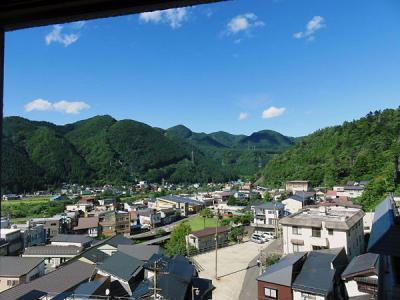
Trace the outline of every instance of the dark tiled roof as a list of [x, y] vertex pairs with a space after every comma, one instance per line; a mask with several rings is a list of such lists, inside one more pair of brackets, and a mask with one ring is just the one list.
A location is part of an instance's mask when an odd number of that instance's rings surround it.
[[103, 262], [106, 258], [111, 257], [102, 251], [96, 248], [92, 248], [88, 250], [81, 254], [81, 257], [83, 257], [95, 263], [99, 263]]
[[[309, 252], [308, 256], [300, 272], [292, 285], [293, 289], [319, 295], [326, 296], [331, 292], [335, 276], [339, 273], [340, 274], [347, 265], [347, 257], [344, 248], [337, 248], [333, 249], [323, 250]], [[333, 270], [331, 267], [333, 264]]]
[[284, 205], [282, 203], [278, 202], [267, 202], [258, 205], [254, 207], [256, 208], [272, 210], [278, 209], [283, 209], [284, 207]]
[[75, 243], [80, 243], [84, 244], [92, 242], [93, 240], [92, 238], [85, 235], [71, 234], [58, 234], [51, 239], [51, 242], [56, 242]]
[[85, 229], [95, 228], [99, 226], [99, 218], [97, 217], [88, 217], [84, 218], [79, 218], [78, 221], [78, 226], [74, 227], [74, 230], [78, 230]]
[[[213, 235], [215, 235], [216, 232], [216, 228], [206, 228], [206, 229], [194, 232], [191, 234], [199, 238], [208, 236]], [[218, 227], [217, 231], [218, 233], [218, 234], [226, 232], [227, 232], [230, 230], [226, 227]]]
[[359, 274], [365, 274], [369, 275], [373, 274], [378, 275], [377, 265], [378, 263], [378, 259], [379, 255], [378, 254], [370, 253], [366, 253], [353, 258], [352, 260], [342, 274], [342, 277], [344, 281], [348, 278], [352, 278], [356, 276], [363, 276]]
[[122, 235], [115, 235], [104, 242], [104, 244], [108, 244], [116, 248], [119, 246], [117, 245], [132, 245], [133, 243], [133, 241], [131, 239], [127, 238]]
[[23, 255], [41, 255], [45, 256], [58, 255], [77, 255], [81, 252], [82, 248], [77, 246], [62, 246], [52, 245], [48, 245], [46, 246], [36, 246], [25, 248]]
[[118, 251], [122, 252], [128, 255], [138, 259], [142, 261], [147, 261], [154, 255], [152, 254], [157, 254], [161, 253], [161, 249], [160, 246], [154, 245], [142, 245], [138, 244], [140, 245], [119, 245], [118, 247]]
[[12, 300], [17, 299], [35, 290], [53, 294], [58, 294], [66, 291], [71, 290], [83, 282], [87, 281], [92, 275], [95, 267], [92, 265], [78, 261], [67, 265], [25, 284], [22, 284], [7, 290], [0, 293], [0, 300]]
[[276, 284], [291, 287], [294, 279], [293, 272], [293, 267], [296, 263], [304, 258], [308, 254], [305, 252], [289, 254], [283, 258], [275, 264], [267, 268], [263, 274], [257, 278], [257, 280]]
[[143, 262], [137, 259], [122, 252], [118, 251], [117, 252], [105, 260], [104, 260], [103, 264], [99, 265], [98, 269], [108, 274], [113, 275], [125, 281], [128, 281], [139, 272], [142, 268]]
[[99, 279], [88, 282], [83, 283], [76, 288], [74, 292], [74, 296], [78, 298], [79, 298], [79, 295], [90, 296], [95, 295], [96, 291], [105, 284], [107, 284], [108, 278], [104, 277]]
[[19, 277], [28, 273], [38, 265], [43, 262], [43, 259], [39, 258], [18, 257], [8, 256], [0, 256], [0, 276], [13, 277]]

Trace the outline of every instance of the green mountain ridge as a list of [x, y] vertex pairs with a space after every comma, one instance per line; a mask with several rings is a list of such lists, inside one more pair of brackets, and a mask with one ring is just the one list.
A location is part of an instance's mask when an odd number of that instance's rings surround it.
[[387, 193], [397, 191], [399, 182], [400, 150], [400, 109], [387, 109], [383, 111], [371, 112], [366, 116], [358, 120], [343, 123], [342, 125], [321, 129], [299, 140], [295, 146], [285, 152], [274, 157], [260, 174], [260, 181], [269, 186], [282, 186], [286, 181], [295, 179], [310, 180], [314, 186], [324, 186], [331, 187], [338, 184], [344, 184], [348, 181], [371, 180], [359, 202], [367, 209], [372, 209]]
[[117, 120], [109, 116], [98, 116], [61, 126], [46, 122], [31, 121], [20, 117], [5, 117], [3, 124], [3, 153], [2, 161], [3, 191], [14, 193], [46, 188], [68, 182], [101, 184], [108, 183], [122, 184], [141, 179], [157, 182], [165, 179], [171, 182], [220, 182], [254, 174], [275, 154], [287, 149], [294, 144], [292, 139], [270, 131], [259, 139], [243, 142], [247, 136], [218, 132], [210, 134], [193, 132], [187, 127], [180, 125], [165, 130], [132, 120]]

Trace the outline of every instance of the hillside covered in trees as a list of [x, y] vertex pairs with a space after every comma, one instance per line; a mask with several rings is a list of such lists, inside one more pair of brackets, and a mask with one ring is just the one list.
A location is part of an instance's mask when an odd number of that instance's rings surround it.
[[152, 127], [133, 120], [116, 120], [110, 116], [98, 116], [63, 126], [59, 126], [46, 122], [31, 121], [20, 117], [4, 117], [3, 132], [2, 183], [3, 191], [17, 193], [45, 188], [65, 182], [102, 184], [107, 183], [123, 184], [135, 180], [143, 179], [158, 183], [163, 179], [176, 183], [205, 182], [220, 182], [244, 176], [250, 176], [260, 170], [274, 154], [282, 152], [294, 144], [294, 139], [272, 131], [260, 131], [249, 136], [241, 135], [233, 135], [223, 132], [207, 134], [203, 133], [195, 133], [181, 125], [166, 130]]
[[329, 187], [339, 184], [344, 184], [350, 180], [356, 181], [371, 180], [359, 202], [369, 209], [373, 208], [387, 193], [396, 191], [399, 178], [400, 134], [400, 109], [387, 109], [383, 111], [372, 112], [357, 121], [346, 122], [342, 125], [319, 130], [308, 136], [301, 139], [294, 147], [272, 159], [261, 173], [261, 181], [270, 186], [282, 186], [285, 181], [297, 179], [310, 180], [314, 186], [324, 186]]

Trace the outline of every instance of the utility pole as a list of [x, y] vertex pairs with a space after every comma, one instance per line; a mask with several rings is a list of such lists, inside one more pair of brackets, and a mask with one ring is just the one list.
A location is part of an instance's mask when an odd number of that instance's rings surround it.
[[219, 214], [219, 209], [217, 209], [217, 219], [215, 235], [215, 276], [216, 280], [219, 280], [218, 275], [218, 267], [217, 269], [218, 261], [218, 232]]

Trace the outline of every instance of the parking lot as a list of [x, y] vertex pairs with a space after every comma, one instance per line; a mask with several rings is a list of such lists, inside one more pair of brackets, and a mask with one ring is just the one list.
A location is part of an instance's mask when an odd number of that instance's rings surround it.
[[[218, 274], [219, 280], [215, 280], [215, 251], [209, 252], [195, 256], [193, 258], [201, 268], [200, 277], [213, 280], [213, 284], [216, 288], [213, 293], [213, 299], [225, 300], [239, 299], [242, 286], [249, 264], [255, 257], [259, 255], [260, 251], [268, 246], [270, 242], [262, 244], [258, 244], [251, 242], [246, 242], [219, 249], [218, 252]], [[251, 266], [249, 267], [257, 268], [257, 266]]]

